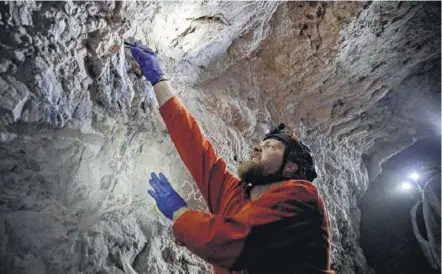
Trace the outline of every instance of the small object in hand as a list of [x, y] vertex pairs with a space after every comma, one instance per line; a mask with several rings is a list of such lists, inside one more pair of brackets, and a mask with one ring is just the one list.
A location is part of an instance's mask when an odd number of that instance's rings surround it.
[[124, 42], [124, 47], [129, 49], [134, 47], [138, 48], [147, 53], [156, 53], [153, 50], [137, 41], [134, 43], [129, 42], [125, 41]]
[[129, 43], [131, 42], [124, 41], [124, 47], [127, 48], [135, 47], [136, 45], [133, 43]]
[[[142, 77], [143, 75], [142, 71], [138, 63], [134, 61], [132, 62], [131, 63], [131, 68], [132, 72], [134, 72], [138, 77]], [[125, 41], [124, 42], [124, 47], [129, 49], [133, 47], [137, 47], [138, 46], [134, 43], [132, 43]]]
[[143, 75], [142, 71], [139, 65], [136, 61], [132, 61], [131, 64], [131, 69], [134, 74], [138, 76], [136, 77], [142, 77]]

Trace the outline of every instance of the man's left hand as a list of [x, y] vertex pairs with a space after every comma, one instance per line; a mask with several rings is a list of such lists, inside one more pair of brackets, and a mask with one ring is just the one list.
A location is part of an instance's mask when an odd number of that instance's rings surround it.
[[150, 81], [153, 86], [160, 80], [164, 73], [158, 61], [156, 53], [153, 52], [153, 50], [137, 41], [136, 40], [133, 47], [129, 48], [133, 57], [137, 62], [141, 68], [144, 76]]
[[171, 220], [173, 220], [173, 216], [174, 212], [182, 208], [187, 206], [187, 205], [180, 195], [173, 189], [170, 183], [163, 173], [159, 173], [159, 178], [155, 173], [151, 173], [151, 178], [149, 182], [153, 189], [146, 191], [154, 198], [159, 209], [165, 216]]

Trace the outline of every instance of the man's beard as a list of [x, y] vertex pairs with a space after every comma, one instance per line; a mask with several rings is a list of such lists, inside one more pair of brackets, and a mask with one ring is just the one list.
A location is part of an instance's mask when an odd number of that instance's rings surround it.
[[253, 185], [261, 185], [279, 181], [283, 178], [275, 174], [269, 174], [265, 171], [266, 163], [263, 161], [257, 161], [249, 160], [244, 162], [239, 166], [238, 171], [238, 175], [241, 180], [247, 183], [251, 183]]

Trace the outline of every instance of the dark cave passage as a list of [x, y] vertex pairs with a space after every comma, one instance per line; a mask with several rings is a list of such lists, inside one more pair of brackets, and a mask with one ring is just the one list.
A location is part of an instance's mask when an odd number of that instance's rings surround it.
[[[409, 274], [425, 274], [440, 273], [440, 271], [432, 269], [425, 257], [414, 235], [411, 220], [410, 210], [421, 196], [415, 188], [408, 190], [401, 189], [402, 182], [408, 179], [409, 174], [419, 170], [418, 166], [424, 163], [439, 166], [440, 172], [441, 150], [441, 140], [439, 136], [422, 140], [391, 158], [388, 162], [383, 165], [383, 172], [370, 185], [360, 204], [361, 212], [361, 246], [367, 259], [368, 265], [375, 270], [377, 274], [390, 274], [394, 273]], [[431, 175], [420, 174], [419, 184], [424, 184]]]

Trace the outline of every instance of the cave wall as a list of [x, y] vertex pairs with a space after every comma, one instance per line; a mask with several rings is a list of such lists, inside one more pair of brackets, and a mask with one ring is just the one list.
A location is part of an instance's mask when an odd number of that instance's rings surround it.
[[333, 237], [332, 266], [337, 273], [369, 273], [369, 269], [359, 245], [359, 217], [358, 201], [366, 189], [370, 178], [376, 177], [382, 161], [421, 138], [440, 131], [440, 3], [435, 2], [75, 2], [1, 2], [0, 109], [0, 273], [207, 273], [211, 267], [173, 242], [169, 222], [159, 215], [146, 191], [149, 171], [164, 172], [193, 208], [205, 210], [205, 206], [191, 178], [174, 149], [159, 115], [151, 86], [141, 77], [128, 51], [121, 46], [123, 38], [137, 37], [159, 52], [160, 59], [180, 97], [200, 123], [203, 130], [233, 171], [270, 124], [283, 122], [311, 147], [317, 160], [319, 178], [315, 181], [328, 206]]

